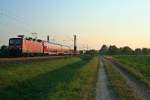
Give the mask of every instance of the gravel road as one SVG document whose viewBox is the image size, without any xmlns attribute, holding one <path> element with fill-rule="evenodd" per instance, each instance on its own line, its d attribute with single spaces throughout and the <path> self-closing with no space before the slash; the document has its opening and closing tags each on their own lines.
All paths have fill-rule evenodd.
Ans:
<svg viewBox="0 0 150 100">
<path fill-rule="evenodd" d="M 98 77 L 96 87 L 96 99 L 94 100 L 115 100 L 115 97 L 111 94 L 111 90 L 112 91 L 108 85 L 109 85 L 108 77 L 107 76 L 105 66 L 104 66 L 102 58 L 100 58 L 100 64 L 98 73 Z"/>
</svg>

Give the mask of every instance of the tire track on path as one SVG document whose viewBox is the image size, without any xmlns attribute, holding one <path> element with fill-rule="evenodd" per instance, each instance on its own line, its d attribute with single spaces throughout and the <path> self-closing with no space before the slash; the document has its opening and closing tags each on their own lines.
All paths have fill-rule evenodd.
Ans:
<svg viewBox="0 0 150 100">
<path fill-rule="evenodd" d="M 126 72 L 119 67 L 121 66 L 118 66 L 115 62 L 108 60 L 106 61 L 110 61 L 109 62 L 115 70 L 119 72 L 122 77 L 126 80 L 128 86 L 132 88 L 132 89 L 135 94 L 136 95 L 142 99 L 140 100 L 150 100 L 150 89 L 143 86 L 137 81 L 139 80 L 136 80 L 130 75 Z"/>
<path fill-rule="evenodd" d="M 103 63 L 102 57 L 101 56 L 99 62 L 100 60 L 100 62 L 98 74 L 98 78 L 96 86 L 96 99 L 94 100 L 115 100 L 115 98 L 111 93 L 111 89 L 108 87 L 109 83 L 105 68 L 104 64 Z"/>
</svg>

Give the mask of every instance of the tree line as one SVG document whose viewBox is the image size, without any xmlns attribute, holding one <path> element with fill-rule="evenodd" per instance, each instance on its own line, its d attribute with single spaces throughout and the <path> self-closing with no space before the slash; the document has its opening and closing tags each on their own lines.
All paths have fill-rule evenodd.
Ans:
<svg viewBox="0 0 150 100">
<path fill-rule="evenodd" d="M 107 45 L 103 45 L 100 50 L 101 51 L 99 51 L 101 55 L 150 55 L 150 48 L 137 48 L 134 50 L 128 46 L 121 47 L 119 48 L 115 45 L 111 45 L 108 47 Z"/>
<path fill-rule="evenodd" d="M 9 55 L 9 51 L 8 46 L 7 46 L 4 45 L 0 47 L 0 57 L 8 57 Z"/>
</svg>

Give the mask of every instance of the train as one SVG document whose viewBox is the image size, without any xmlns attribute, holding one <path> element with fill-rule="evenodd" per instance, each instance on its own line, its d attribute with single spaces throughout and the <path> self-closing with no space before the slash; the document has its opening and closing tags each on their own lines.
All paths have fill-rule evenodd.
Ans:
<svg viewBox="0 0 150 100">
<path fill-rule="evenodd" d="M 13 56 L 28 56 L 43 55 L 70 55 L 75 54 L 74 48 L 73 50 L 71 47 L 64 45 L 56 43 L 50 42 L 48 40 L 46 41 L 38 39 L 28 38 L 26 38 L 22 35 L 17 36 L 19 37 L 14 38 L 10 38 L 9 41 L 9 47 L 10 55 Z"/>
</svg>

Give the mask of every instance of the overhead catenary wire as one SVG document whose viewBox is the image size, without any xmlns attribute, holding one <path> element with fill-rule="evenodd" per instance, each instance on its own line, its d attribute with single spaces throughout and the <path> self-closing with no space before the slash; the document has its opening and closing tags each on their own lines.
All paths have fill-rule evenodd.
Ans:
<svg viewBox="0 0 150 100">
<path fill-rule="evenodd" d="M 31 24 L 26 23 L 25 19 L 24 21 L 25 18 L 18 16 L 15 15 L 11 13 L 4 10 L 1 10 L 0 8 L 0 16 L 4 16 L 3 17 L 8 19 L 12 22 L 18 23 L 14 25 L 18 25 L 15 27 L 19 27 L 19 29 L 23 29 L 25 32 L 30 33 L 31 36 L 31 31 L 33 33 L 30 28 L 31 28 L 30 25 Z M 50 40 L 56 43 L 58 43 L 64 45 L 64 44 L 69 46 L 72 47 L 73 47 L 73 41 L 74 41 L 72 36 L 66 35 L 67 36 L 61 35 L 59 33 L 59 36 L 55 34 Z M 2 22 L 4 26 L 9 25 L 9 23 L 7 22 L 2 21 Z M 36 33 L 38 33 L 37 31 Z"/>
<path fill-rule="evenodd" d="M 0 16 L 2 16 L 8 19 L 12 22 L 13 22 L 17 23 L 17 27 L 18 26 L 24 30 L 28 32 L 30 32 L 31 29 L 29 29 L 30 25 L 25 23 L 27 22 L 23 20 L 25 19 L 24 18 L 14 15 L 9 12 L 9 13 L 5 11 L 0 9 Z"/>
</svg>

